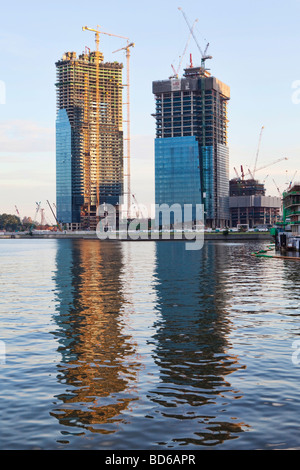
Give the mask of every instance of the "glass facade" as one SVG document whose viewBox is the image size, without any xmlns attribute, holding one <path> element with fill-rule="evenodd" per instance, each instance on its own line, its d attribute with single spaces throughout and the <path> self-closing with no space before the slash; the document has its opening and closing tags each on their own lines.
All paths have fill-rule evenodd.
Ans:
<svg viewBox="0 0 300 470">
<path fill-rule="evenodd" d="M 208 219 L 215 219 L 214 196 L 214 150 L 212 146 L 207 146 L 202 148 L 202 158 L 203 190 L 203 195 L 205 218 Z"/>
<path fill-rule="evenodd" d="M 199 159 L 199 144 L 194 136 L 178 137 L 160 139 L 160 138 L 155 139 L 155 201 L 157 205 L 166 204 L 170 206 L 174 204 L 180 204 L 183 210 L 184 203 L 193 205 L 192 215 L 192 219 L 196 220 L 196 204 L 202 204 Z M 156 221 L 161 226 L 161 220 L 156 213 Z M 171 212 L 171 224 L 175 223 L 174 216 Z"/>
<path fill-rule="evenodd" d="M 203 201 L 205 216 L 205 222 L 208 227 L 223 227 L 228 225 L 229 219 L 229 151 L 227 145 L 227 103 L 230 98 L 230 88 L 198 67 L 186 69 L 183 79 L 172 79 L 153 82 L 152 90 L 155 97 L 156 106 L 154 115 L 156 122 L 155 171 L 156 185 L 156 203 L 164 202 L 170 205 L 178 203 L 182 204 Z M 198 164 L 193 164 L 188 160 L 192 148 Z"/>
<path fill-rule="evenodd" d="M 217 193 L 218 215 L 218 219 L 228 219 L 229 209 L 229 150 L 227 146 L 219 143 L 217 145 Z"/>
<path fill-rule="evenodd" d="M 57 215 L 57 219 L 62 223 L 72 223 L 72 167 L 71 144 L 71 127 L 67 113 L 65 109 L 60 109 L 57 114 L 56 125 L 56 193 Z"/>
</svg>

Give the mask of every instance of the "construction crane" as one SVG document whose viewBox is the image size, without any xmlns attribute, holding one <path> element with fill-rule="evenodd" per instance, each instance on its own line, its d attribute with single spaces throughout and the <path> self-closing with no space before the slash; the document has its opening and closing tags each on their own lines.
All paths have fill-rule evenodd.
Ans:
<svg viewBox="0 0 300 470">
<path fill-rule="evenodd" d="M 241 175 L 243 181 L 245 176 L 244 170 L 242 164 L 241 167 Z"/>
<path fill-rule="evenodd" d="M 192 31 L 193 31 L 197 21 L 199 20 L 197 19 L 196 19 L 193 24 L 191 28 L 190 34 L 186 44 L 183 52 L 181 56 L 179 64 L 177 70 L 175 70 L 174 66 L 171 64 L 172 69 L 174 73 L 175 74 L 171 77 L 168 78 L 172 79 L 170 78 L 178 78 L 180 69 L 189 44 L 190 40 L 192 36 Z"/>
<path fill-rule="evenodd" d="M 288 191 L 291 187 L 296 175 L 298 171 L 299 170 L 296 170 L 289 184 L 288 189 Z"/>
<path fill-rule="evenodd" d="M 288 158 L 286 157 L 282 157 L 284 158 L 281 158 L 277 160 L 273 161 L 273 162 L 266 165 L 257 169 L 256 168 L 256 172 L 269 167 L 270 166 L 271 166 L 284 160 L 288 160 Z"/>
<path fill-rule="evenodd" d="M 62 232 L 63 230 L 55 214 L 54 213 L 53 209 L 52 209 L 51 205 L 47 199 L 47 203 L 51 211 L 53 216 L 57 223 L 57 225 L 60 231 Z"/>
<path fill-rule="evenodd" d="M 234 169 L 237 179 L 240 179 L 240 177 L 238 173 L 236 168 L 234 166 Z"/>
<path fill-rule="evenodd" d="M 17 206 L 15 205 L 16 212 L 19 218 L 21 223 L 22 223 L 20 214 Z"/>
<path fill-rule="evenodd" d="M 253 179 L 255 179 L 253 174 L 249 168 L 248 171 L 250 175 L 251 179 L 255 180 Z"/>
<path fill-rule="evenodd" d="M 105 32 L 100 30 L 98 24 L 96 29 L 85 26 L 81 27 L 83 31 L 88 31 L 96 33 L 95 34 L 96 50 L 97 55 L 96 66 L 96 117 L 97 123 L 96 127 L 97 129 L 96 144 L 97 164 L 97 205 L 99 208 L 100 202 L 100 195 L 99 166 L 99 106 L 100 102 L 99 98 L 100 94 L 99 87 L 99 63 L 100 59 L 99 52 L 100 38 L 100 34 L 104 34 L 113 37 L 117 37 L 129 41 L 129 38 L 123 36 Z M 89 193 L 89 199 L 91 196 Z M 90 201 L 89 204 L 90 207 Z"/>
<path fill-rule="evenodd" d="M 261 143 L 262 135 L 264 128 L 264 126 L 262 126 L 259 137 L 259 139 L 256 155 L 255 163 L 253 171 L 253 179 L 255 179 L 255 175 L 257 166 L 258 159 Z"/>
<path fill-rule="evenodd" d="M 37 223 L 37 216 L 41 208 L 41 202 L 37 203 L 39 202 L 36 202 L 36 209 L 35 216 L 33 222 L 36 223 Z"/>
<path fill-rule="evenodd" d="M 201 64 L 202 72 L 206 71 L 205 70 L 205 63 L 207 59 L 212 59 L 212 56 L 206 54 L 209 46 L 209 43 L 207 44 L 204 53 L 200 47 L 194 33 L 193 29 L 190 24 L 185 13 L 181 7 L 178 7 L 178 8 L 182 13 L 184 18 L 193 37 L 199 51 L 201 55 Z"/>
<path fill-rule="evenodd" d="M 102 31 L 99 29 L 99 25 L 97 25 L 97 29 L 92 28 L 85 26 L 82 27 L 83 32 L 84 31 L 88 31 L 93 32 L 95 33 L 96 51 L 99 52 L 100 38 L 100 34 L 104 34 L 109 36 L 116 37 L 128 40 L 129 38 L 122 36 L 109 33 Z"/>
<path fill-rule="evenodd" d="M 127 83 L 126 85 L 127 89 L 127 100 L 126 104 L 127 108 L 127 120 L 125 121 L 127 126 L 127 136 L 126 140 L 127 144 L 127 151 L 124 157 L 127 161 L 127 167 L 126 174 L 123 176 L 127 177 L 127 218 L 129 219 L 131 215 L 130 213 L 131 209 L 131 155 L 130 124 L 130 48 L 135 46 L 134 42 L 129 42 L 127 37 L 127 45 L 124 47 L 112 52 L 114 53 L 125 50 L 126 51 Z"/>
<path fill-rule="evenodd" d="M 277 184 L 274 179 L 272 179 L 278 192 L 280 197 L 282 197 L 282 194 Z"/>
<path fill-rule="evenodd" d="M 136 214 L 137 218 L 143 217 L 144 215 L 142 211 L 139 206 L 139 204 L 134 194 L 132 194 L 132 197 L 135 203 L 136 209 Z"/>
</svg>

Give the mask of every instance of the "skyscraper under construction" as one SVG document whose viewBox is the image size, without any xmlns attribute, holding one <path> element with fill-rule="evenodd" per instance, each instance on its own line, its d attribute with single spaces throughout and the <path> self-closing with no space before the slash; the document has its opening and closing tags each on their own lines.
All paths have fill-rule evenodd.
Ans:
<svg viewBox="0 0 300 470">
<path fill-rule="evenodd" d="M 230 98 L 230 91 L 229 87 L 216 78 L 211 76 L 202 63 L 201 67 L 194 67 L 191 60 L 190 67 L 185 68 L 182 79 L 175 75 L 167 80 L 153 82 L 153 93 L 155 97 L 156 107 L 154 115 L 156 122 L 155 157 L 155 201 L 157 205 L 190 204 L 194 207 L 192 218 L 196 217 L 195 206 L 203 203 L 205 224 L 210 227 L 220 227 L 227 226 L 229 222 L 229 150 L 227 144 L 227 103 Z"/>
<path fill-rule="evenodd" d="M 57 220 L 70 229 L 82 228 L 95 230 L 98 220 L 96 213 L 98 205 L 106 203 L 118 207 L 123 191 L 123 159 L 122 72 L 123 64 L 116 62 L 104 62 L 103 54 L 97 50 L 92 52 L 87 48 L 78 58 L 76 52 L 66 52 L 56 64 L 57 78 L 56 165 L 57 199 Z"/>
</svg>

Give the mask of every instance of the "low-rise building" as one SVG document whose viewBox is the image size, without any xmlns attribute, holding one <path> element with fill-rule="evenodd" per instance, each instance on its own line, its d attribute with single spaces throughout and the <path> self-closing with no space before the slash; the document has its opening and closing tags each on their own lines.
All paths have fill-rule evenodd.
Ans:
<svg viewBox="0 0 300 470">
<path fill-rule="evenodd" d="M 264 184 L 260 183 L 256 180 L 250 179 L 234 179 L 230 181 L 230 195 L 229 199 L 230 217 L 230 227 L 232 228 L 242 224 L 244 224 L 251 228 L 262 226 L 274 225 L 279 220 L 282 201 L 280 197 L 266 196 Z"/>
<path fill-rule="evenodd" d="M 283 193 L 283 219 L 286 225 L 286 230 L 289 226 L 290 232 L 291 230 L 292 235 L 300 235 L 300 183 L 295 183 L 289 190 Z"/>
</svg>

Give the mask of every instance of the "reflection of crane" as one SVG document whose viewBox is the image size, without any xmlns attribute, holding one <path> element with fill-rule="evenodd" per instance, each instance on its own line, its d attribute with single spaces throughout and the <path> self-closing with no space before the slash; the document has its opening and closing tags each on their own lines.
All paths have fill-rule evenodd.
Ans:
<svg viewBox="0 0 300 470">
<path fill-rule="evenodd" d="M 181 56 L 181 58 L 177 69 L 176 71 L 172 64 L 171 65 L 172 69 L 174 73 L 173 77 L 169 77 L 172 78 L 178 78 L 180 69 L 182 64 L 183 59 L 186 53 L 188 45 L 190 41 L 192 34 L 192 32 L 198 19 L 196 19 L 193 24 L 191 28 L 190 34 L 183 52 Z"/>
<path fill-rule="evenodd" d="M 206 71 L 205 70 L 205 61 L 208 59 L 212 59 L 212 56 L 207 55 L 207 51 L 209 44 L 209 42 L 207 45 L 205 49 L 204 54 L 202 51 L 199 45 L 192 28 L 190 25 L 185 13 L 184 12 L 181 7 L 178 7 L 178 8 L 182 13 L 190 31 L 194 39 L 199 51 L 201 55 L 201 64 L 202 72 Z"/>
<path fill-rule="evenodd" d="M 127 218 L 131 217 L 130 216 L 131 200 L 131 175 L 130 160 L 131 154 L 130 156 L 131 151 L 130 144 L 130 47 L 134 47 L 135 45 L 134 43 L 130 43 L 127 37 L 127 45 L 124 47 L 113 52 L 118 52 L 124 50 L 126 51 L 127 69 L 127 104 L 126 102 L 127 108 L 127 121 L 125 121 L 127 125 L 127 140 L 126 138 L 127 146 L 127 153 L 124 157 L 127 161 L 127 171 L 125 176 L 127 177 Z"/>
<path fill-rule="evenodd" d="M 258 158 L 261 142 L 263 130 L 264 130 L 264 126 L 262 126 L 259 138 L 259 141 L 257 150 L 255 163 L 253 171 L 253 179 L 255 179 L 255 175 L 257 166 Z"/>
</svg>

